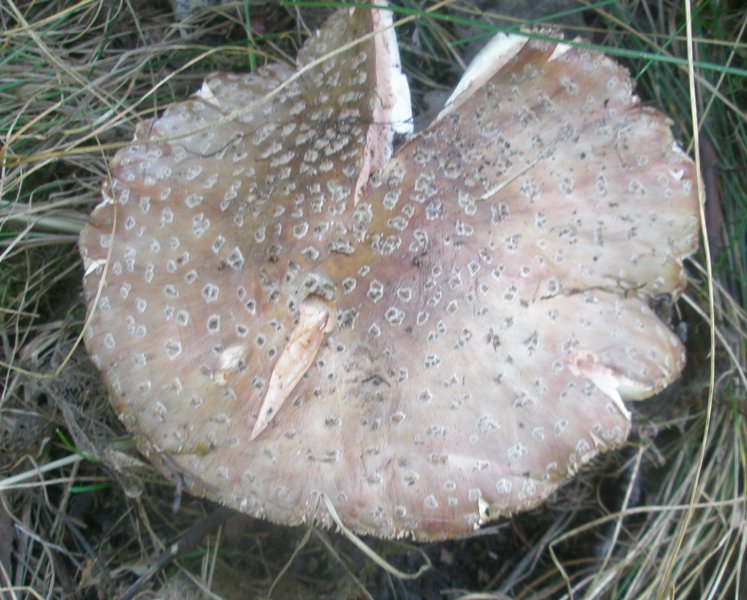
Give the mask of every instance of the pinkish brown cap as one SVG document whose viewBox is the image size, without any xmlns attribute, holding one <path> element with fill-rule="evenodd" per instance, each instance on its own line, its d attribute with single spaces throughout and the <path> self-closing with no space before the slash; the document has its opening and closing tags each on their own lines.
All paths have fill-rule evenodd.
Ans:
<svg viewBox="0 0 747 600">
<path fill-rule="evenodd" d="M 599 452 L 623 445 L 631 418 L 622 401 L 652 396 L 678 376 L 685 362 L 682 344 L 648 307 L 652 296 L 678 293 L 685 285 L 681 263 L 697 246 L 696 187 L 692 162 L 676 147 L 665 116 L 639 104 L 626 71 L 599 53 L 526 38 L 496 38 L 468 73 L 448 105 L 430 127 L 392 153 L 392 135 L 410 124 L 409 99 L 392 28 L 323 60 L 327 53 L 391 23 L 390 12 L 350 8 L 337 14 L 303 47 L 297 70 L 275 64 L 248 75 L 212 74 L 197 95 L 138 127 L 135 142 L 115 156 L 102 202 L 81 236 L 87 304 L 93 312 L 85 343 L 109 385 L 113 406 L 151 460 L 182 471 L 187 488 L 252 515 L 291 525 L 310 520 L 331 524 L 327 501 L 350 529 L 383 537 L 410 535 L 421 541 L 464 535 L 488 520 L 536 506 Z"/>
</svg>

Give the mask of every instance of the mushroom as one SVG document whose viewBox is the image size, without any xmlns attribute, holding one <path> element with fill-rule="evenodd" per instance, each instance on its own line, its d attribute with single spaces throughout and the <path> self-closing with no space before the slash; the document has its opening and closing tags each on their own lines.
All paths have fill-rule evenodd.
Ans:
<svg viewBox="0 0 747 600">
<path fill-rule="evenodd" d="M 331 526 L 334 517 L 358 533 L 429 540 L 465 535 L 488 521 L 536 506 L 598 453 L 624 445 L 632 422 L 624 401 L 642 399 L 659 392 L 680 374 L 685 358 L 681 343 L 649 306 L 654 298 L 677 295 L 685 286 L 682 262 L 697 247 L 696 188 L 693 164 L 674 142 L 667 119 L 635 98 L 629 73 L 602 54 L 542 39 L 498 35 L 476 59 L 445 108 L 429 127 L 393 150 L 394 134 L 409 131 L 410 104 L 389 12 L 377 7 L 338 11 L 301 49 L 297 69 L 273 64 L 250 74 L 212 74 L 192 98 L 137 126 L 135 141 L 113 157 L 110 179 L 80 241 L 90 319 L 84 340 L 109 387 L 114 408 L 150 460 L 182 476 L 187 489 L 256 516 L 291 525 L 310 520 Z"/>
</svg>

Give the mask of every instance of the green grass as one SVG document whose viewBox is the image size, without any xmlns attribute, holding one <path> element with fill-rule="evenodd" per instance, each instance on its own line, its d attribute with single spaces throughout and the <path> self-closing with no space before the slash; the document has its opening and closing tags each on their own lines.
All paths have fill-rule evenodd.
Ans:
<svg viewBox="0 0 747 600">
<path fill-rule="evenodd" d="M 131 139 L 135 123 L 157 115 L 168 104 L 188 97 L 213 70 L 249 70 L 275 60 L 291 62 L 306 33 L 305 22 L 318 22 L 320 8 L 344 5 L 338 2 L 246 2 L 194 15 L 185 38 L 158 2 L 48 1 L 0 3 L 0 491 L 0 588 L 21 598 L 111 597 L 124 591 L 167 546 L 213 509 L 208 503 L 184 495 L 180 512 L 172 515 L 173 486 L 142 459 L 109 407 L 104 387 L 77 341 L 85 319 L 76 237 L 96 203 L 111 155 Z M 211 538 L 145 583 L 155 590 L 171 575 L 188 572 L 212 593 L 234 598 L 236 591 L 260 597 L 277 581 L 274 596 L 354 597 L 386 588 L 396 594 L 455 585 L 448 598 L 473 593 L 518 598 L 598 597 L 603 598 L 735 598 L 747 591 L 741 567 L 747 545 L 743 516 L 747 506 L 747 334 L 747 15 L 728 3 L 708 1 L 692 6 L 694 62 L 689 63 L 683 2 L 644 3 L 610 1 L 577 3 L 533 23 L 562 23 L 574 43 L 615 56 L 631 70 L 643 101 L 668 113 L 681 146 L 694 153 L 689 75 L 695 76 L 701 159 L 709 196 L 706 212 L 713 260 L 715 371 L 710 385 L 708 262 L 703 252 L 689 260 L 690 285 L 677 310 L 688 331 L 688 367 L 682 382 L 641 407 L 629 448 L 606 457 L 565 487 L 541 510 L 498 523 L 477 539 L 423 547 L 437 567 L 412 583 L 391 577 L 343 537 L 322 531 L 307 538 L 305 531 L 234 517 L 220 538 Z M 479 11 L 475 2 L 455 1 L 438 8 L 426 0 L 401 0 L 396 10 L 404 66 L 412 83 L 415 108 L 426 110 L 431 90 L 450 90 L 466 62 L 464 54 L 497 31 L 518 31 L 524 23 L 514 17 Z M 399 543 L 366 540 L 375 551 L 404 571 L 414 572 L 422 562 L 417 550 Z"/>
</svg>

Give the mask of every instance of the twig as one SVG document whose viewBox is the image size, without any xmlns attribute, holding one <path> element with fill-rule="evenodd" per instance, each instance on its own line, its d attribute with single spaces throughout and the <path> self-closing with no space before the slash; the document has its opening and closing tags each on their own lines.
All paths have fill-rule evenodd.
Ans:
<svg viewBox="0 0 747 600">
<path fill-rule="evenodd" d="M 204 537 L 216 529 L 228 519 L 235 511 L 225 506 L 221 506 L 199 521 L 183 534 L 180 539 L 169 546 L 166 550 L 162 552 L 152 565 L 120 596 L 119 600 L 132 600 L 149 580 L 158 572 L 174 560 L 178 554 L 192 549 L 198 545 Z"/>
</svg>

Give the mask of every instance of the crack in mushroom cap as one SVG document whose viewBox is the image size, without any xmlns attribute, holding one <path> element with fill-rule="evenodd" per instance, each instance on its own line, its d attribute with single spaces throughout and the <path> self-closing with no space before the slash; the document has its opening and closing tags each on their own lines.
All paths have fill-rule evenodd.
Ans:
<svg viewBox="0 0 747 600">
<path fill-rule="evenodd" d="M 638 103 L 626 71 L 601 54 L 548 42 L 512 38 L 499 58 L 484 57 L 437 120 L 390 156 L 393 131 L 404 129 L 403 87 L 392 29 L 312 66 L 314 60 L 392 20 L 386 11 L 356 9 L 338 13 L 300 52 L 299 65 L 312 65 L 296 79 L 292 68 L 275 64 L 248 75 L 214 74 L 191 100 L 169 107 L 159 119 L 139 124 L 134 144 L 116 154 L 102 202 L 81 237 L 86 299 L 93 314 L 85 343 L 109 385 L 113 406 L 150 458 L 182 473 L 188 490 L 219 500 L 249 514 L 292 525 L 309 519 L 332 524 L 323 499 L 326 495 L 348 528 L 384 537 L 408 535 L 423 541 L 467 534 L 485 521 L 534 507 L 598 453 L 624 444 L 631 422 L 622 400 L 649 397 L 676 379 L 685 362 L 681 343 L 647 306 L 653 296 L 678 293 L 685 285 L 681 261 L 697 246 L 696 194 L 692 162 L 674 144 L 666 117 Z M 263 427 L 254 429 L 275 368 L 292 370 L 292 352 L 308 352 Z M 239 116 L 213 126 L 207 125 L 249 105 Z M 305 306 L 312 332 L 299 331 Z M 290 80 L 270 101 L 260 99 Z"/>
</svg>

